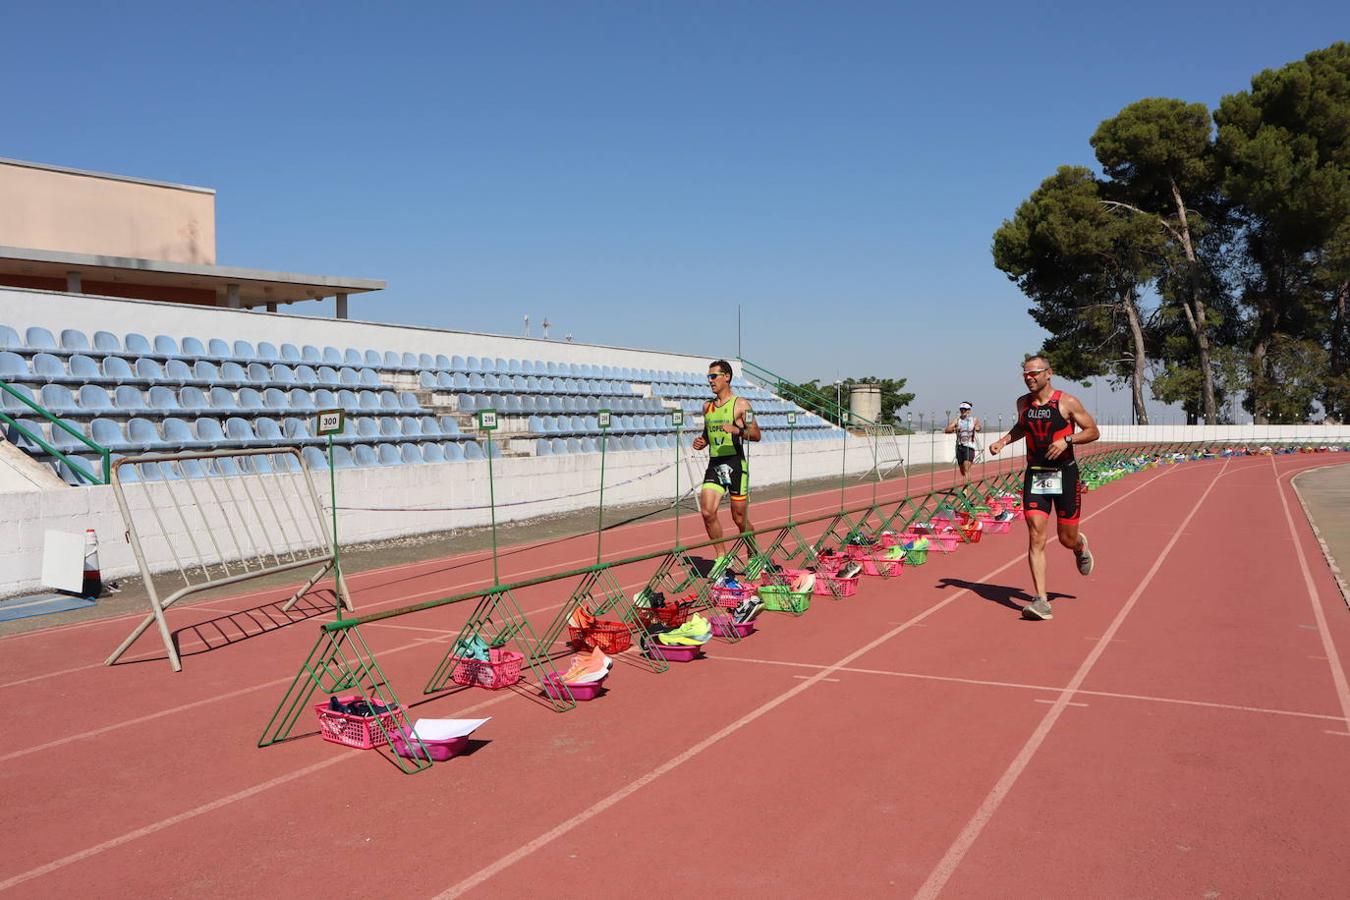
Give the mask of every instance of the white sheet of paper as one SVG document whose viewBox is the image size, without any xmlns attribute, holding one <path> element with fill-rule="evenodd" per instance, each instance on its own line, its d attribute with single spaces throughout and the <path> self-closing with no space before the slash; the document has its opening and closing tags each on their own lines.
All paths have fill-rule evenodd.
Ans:
<svg viewBox="0 0 1350 900">
<path fill-rule="evenodd" d="M 483 724 L 489 721 L 491 717 L 480 719 L 419 719 L 414 723 L 413 730 L 417 737 L 423 740 L 442 741 L 469 735 Z"/>
<path fill-rule="evenodd" d="M 46 586 L 79 594 L 83 586 L 83 574 L 85 537 L 83 533 L 74 534 L 46 529 L 44 539 L 42 573 L 42 583 Z"/>
</svg>

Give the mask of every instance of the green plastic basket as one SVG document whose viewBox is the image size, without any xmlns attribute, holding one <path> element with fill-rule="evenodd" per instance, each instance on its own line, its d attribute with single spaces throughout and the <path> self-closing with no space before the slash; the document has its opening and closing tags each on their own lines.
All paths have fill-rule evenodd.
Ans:
<svg viewBox="0 0 1350 900">
<path fill-rule="evenodd" d="M 929 548 L 917 549 L 910 549 L 905 551 L 905 561 L 907 565 L 914 566 L 924 565 L 928 557 Z"/>
<path fill-rule="evenodd" d="M 799 613 L 809 609 L 811 601 L 811 592 L 794 592 L 784 585 L 765 585 L 758 588 L 758 595 L 765 605 L 765 610 Z"/>
</svg>

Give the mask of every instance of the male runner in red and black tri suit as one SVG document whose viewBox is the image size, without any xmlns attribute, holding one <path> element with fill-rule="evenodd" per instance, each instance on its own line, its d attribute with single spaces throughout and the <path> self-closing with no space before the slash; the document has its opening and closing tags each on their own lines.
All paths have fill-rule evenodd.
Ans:
<svg viewBox="0 0 1350 900">
<path fill-rule="evenodd" d="M 1028 559 L 1035 593 L 1033 600 L 1023 608 L 1023 617 L 1044 620 L 1053 618 L 1046 588 L 1045 565 L 1046 526 L 1052 510 L 1056 511 L 1059 543 L 1075 553 L 1078 569 L 1085 577 L 1093 571 L 1094 561 L 1086 536 L 1078 531 L 1081 512 L 1078 470 L 1073 448 L 1098 440 L 1100 433 L 1094 420 L 1077 398 L 1051 387 L 1051 364 L 1042 356 L 1033 356 L 1024 361 L 1022 374 L 1028 393 L 1017 400 L 1017 421 L 1007 435 L 989 446 L 990 453 L 995 455 L 1008 444 L 1021 438 L 1027 440 L 1027 466 L 1023 491 L 1023 506 L 1029 537 Z"/>
</svg>

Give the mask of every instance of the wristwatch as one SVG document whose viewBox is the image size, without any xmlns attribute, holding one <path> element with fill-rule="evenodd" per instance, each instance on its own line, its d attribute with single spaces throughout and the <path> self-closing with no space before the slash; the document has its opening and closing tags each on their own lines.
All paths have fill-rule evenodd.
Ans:
<svg viewBox="0 0 1350 900">
<path fill-rule="evenodd" d="M 1065 436 L 1065 441 L 1066 445 L 1071 445 L 1073 442 L 1073 436 L 1074 435 L 1070 434 Z"/>
</svg>

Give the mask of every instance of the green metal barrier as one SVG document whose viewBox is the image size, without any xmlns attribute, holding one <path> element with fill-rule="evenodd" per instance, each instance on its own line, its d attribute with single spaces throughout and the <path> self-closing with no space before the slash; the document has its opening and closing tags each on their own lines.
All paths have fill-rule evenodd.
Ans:
<svg viewBox="0 0 1350 900">
<path fill-rule="evenodd" d="M 261 747 L 287 740 L 316 692 L 330 693 L 361 687 L 392 709 L 399 701 L 360 632 L 360 626 L 471 601 L 476 604 L 472 614 L 436 664 L 423 693 L 439 693 L 454 684 L 472 686 L 454 677 L 464 639 L 478 636 L 494 647 L 516 646 L 522 667 L 528 667 L 539 681 L 557 675 L 551 664 L 571 612 L 584 604 L 597 616 L 615 612 L 632 637 L 632 645 L 645 651 L 651 638 L 640 619 L 640 611 L 628 597 L 613 572 L 628 566 L 655 563 L 655 569 L 644 577 L 646 591 L 693 592 L 699 609 L 715 609 L 709 585 L 731 566 L 751 577 L 758 571 L 771 575 L 782 560 L 813 562 L 824 552 L 842 548 L 851 538 L 878 541 L 883 531 L 898 530 L 921 520 L 927 521 L 944 506 L 974 509 L 1001 493 L 1020 489 L 1020 474 L 1009 470 L 964 486 L 900 497 L 763 528 L 738 535 L 729 553 L 719 557 L 709 571 L 702 570 L 690 551 L 711 548 L 718 542 L 710 540 L 503 584 L 497 583 L 455 595 L 324 623 L 311 651 L 273 713 L 257 745 Z M 578 578 L 546 628 L 535 631 L 515 594 L 528 588 L 561 582 Z M 1131 456 L 1157 457 L 1181 445 L 1108 448 L 1079 460 L 1085 482 L 1098 483 L 1105 473 L 1117 472 Z M 566 711 L 576 704 L 567 688 L 547 701 L 555 711 Z M 654 674 L 667 671 L 667 663 L 644 654 L 642 663 Z M 419 771 L 427 767 L 414 761 L 396 760 L 405 771 Z M 802 532 L 821 525 L 822 535 L 812 542 Z M 783 611 L 798 615 L 806 610 L 789 607 Z M 761 550 L 757 537 L 768 541 Z"/>
<path fill-rule="evenodd" d="M 54 448 L 39 435 L 34 433 L 1 409 L 0 420 L 13 428 L 25 437 L 42 448 L 45 452 L 62 461 L 82 480 L 90 484 L 110 484 L 110 451 L 94 442 L 80 431 L 59 418 L 43 407 L 16 391 L 7 383 L 0 379 L 0 390 L 22 402 L 40 416 L 67 432 L 100 456 L 102 475 L 96 476 L 87 470 L 81 462 Z"/>
</svg>

